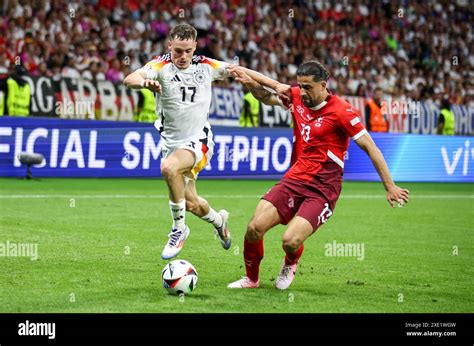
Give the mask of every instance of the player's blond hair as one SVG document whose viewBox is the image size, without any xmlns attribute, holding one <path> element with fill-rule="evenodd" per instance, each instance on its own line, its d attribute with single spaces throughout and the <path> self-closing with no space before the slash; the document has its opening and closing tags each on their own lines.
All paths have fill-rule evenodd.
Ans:
<svg viewBox="0 0 474 346">
<path fill-rule="evenodd" d="M 176 39 L 179 40 L 186 40 L 191 39 L 195 41 L 196 41 L 197 35 L 197 30 L 192 26 L 188 24 L 184 23 L 175 26 L 170 30 L 169 37 L 170 40 Z"/>
</svg>

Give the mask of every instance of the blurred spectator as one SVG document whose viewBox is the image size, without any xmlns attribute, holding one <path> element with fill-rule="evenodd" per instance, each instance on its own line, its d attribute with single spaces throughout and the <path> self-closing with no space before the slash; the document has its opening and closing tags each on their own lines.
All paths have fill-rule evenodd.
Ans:
<svg viewBox="0 0 474 346">
<path fill-rule="evenodd" d="M 0 96 L 3 95 L 0 100 L 0 115 L 19 116 L 24 117 L 30 115 L 31 107 L 31 101 L 30 84 L 22 77 L 28 73 L 24 66 L 20 65 L 15 65 L 12 69 L 11 76 L 6 79 L 0 80 Z"/>
<path fill-rule="evenodd" d="M 192 11 L 193 19 L 193 26 L 197 29 L 198 33 L 198 37 L 206 37 L 210 28 L 211 28 L 212 22 L 210 18 L 211 12 L 209 5 L 205 2 L 197 2 L 193 7 Z"/>
<path fill-rule="evenodd" d="M 80 74 L 78 70 L 76 68 L 76 59 L 74 56 L 70 56 L 67 61 L 66 66 L 64 66 L 61 72 L 61 76 L 67 78 L 80 78 Z"/>
<path fill-rule="evenodd" d="M 247 88 L 243 85 L 243 91 L 244 95 L 241 114 L 240 116 L 239 123 L 241 127 L 258 127 L 258 123 L 260 108 L 260 103 Z"/>
<path fill-rule="evenodd" d="M 157 118 L 157 111 L 160 112 L 156 105 L 154 93 L 148 89 L 143 88 L 138 91 L 138 101 L 136 105 L 134 116 L 134 120 L 140 122 L 154 123 Z"/>
<path fill-rule="evenodd" d="M 451 110 L 450 104 L 448 99 L 444 98 L 441 103 L 440 112 L 438 120 L 437 130 L 437 134 L 448 135 L 455 135 L 455 118 L 454 114 Z"/>
<path fill-rule="evenodd" d="M 387 104 L 382 100 L 383 92 L 382 88 L 377 87 L 374 92 L 373 98 L 369 98 L 367 102 L 365 111 L 366 117 L 366 127 L 368 131 L 377 132 L 388 132 L 388 123 L 385 117 L 386 107 L 383 107 Z"/>
<path fill-rule="evenodd" d="M 113 59 L 111 65 L 108 70 L 106 74 L 106 79 L 112 82 L 117 83 L 121 82 L 124 78 L 125 77 L 123 73 L 121 71 L 121 64 L 119 59 Z"/>
<path fill-rule="evenodd" d="M 101 64 L 97 61 L 91 61 L 88 68 L 82 73 L 82 78 L 87 79 L 94 81 L 105 80 L 105 76 L 103 72 L 101 70 Z"/>
<path fill-rule="evenodd" d="M 166 38 L 170 27 L 181 21 L 192 23 L 199 31 L 199 52 L 221 60 L 232 62 L 237 57 L 242 65 L 259 70 L 286 83 L 294 83 L 297 66 L 305 59 L 316 58 L 334 72 L 328 85 L 338 94 L 351 95 L 373 92 L 379 86 L 386 96 L 404 95 L 415 100 L 429 100 L 440 103 L 442 95 L 447 95 L 453 104 L 474 104 L 473 8 L 469 1 L 395 2 L 391 1 L 346 0 L 339 4 L 328 1 L 284 1 L 262 0 L 251 2 L 231 0 L 175 0 L 171 1 L 135 0 L 60 0 L 50 1 L 4 0 L 0 6 L 0 68 L 13 64 L 18 56 L 30 74 L 62 75 L 89 75 L 86 71 L 90 66 L 105 67 L 104 73 L 108 80 L 116 81 L 135 66 L 142 65 L 153 57 L 166 51 Z M 91 65 L 93 60 L 100 64 Z"/>
</svg>

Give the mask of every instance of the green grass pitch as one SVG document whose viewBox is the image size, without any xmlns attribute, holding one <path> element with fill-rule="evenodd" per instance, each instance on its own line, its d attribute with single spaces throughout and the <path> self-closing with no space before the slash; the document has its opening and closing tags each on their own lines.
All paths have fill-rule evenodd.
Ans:
<svg viewBox="0 0 474 346">
<path fill-rule="evenodd" d="M 472 184 L 399 184 L 411 190 L 411 202 L 403 208 L 389 208 L 381 183 L 345 182 L 340 200 L 331 219 L 305 243 L 305 249 L 294 284 L 287 291 L 279 291 L 273 286 L 283 257 L 280 239 L 285 227 L 279 226 L 270 231 L 265 238 L 265 256 L 261 266 L 261 288 L 254 290 L 229 290 L 226 285 L 244 275 L 242 252 L 245 229 L 259 199 L 275 181 L 199 180 L 198 191 L 217 209 L 226 208 L 230 213 L 230 224 L 233 240 L 232 248 L 225 252 L 214 236 L 211 226 L 188 213 L 186 220 L 192 232 L 178 258 L 189 260 L 199 272 L 198 288 L 184 299 L 169 295 L 161 285 L 161 270 L 167 262 L 159 257 L 170 227 L 167 192 L 164 180 L 144 179 L 44 179 L 38 181 L 25 181 L 14 179 L 0 179 L 0 243 L 32 243 L 38 245 L 38 259 L 34 261 L 25 257 L 0 257 L 0 312 L 276 312 L 474 312 L 472 289 L 474 282 L 474 250 L 473 245 L 474 189 Z M 364 245 L 364 257 L 328 256 L 326 244 L 355 244 Z"/>
</svg>

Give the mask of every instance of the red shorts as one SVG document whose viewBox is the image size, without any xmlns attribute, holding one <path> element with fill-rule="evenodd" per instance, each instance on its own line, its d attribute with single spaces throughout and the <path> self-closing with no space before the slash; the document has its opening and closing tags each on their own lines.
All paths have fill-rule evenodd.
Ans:
<svg viewBox="0 0 474 346">
<path fill-rule="evenodd" d="M 302 217 L 311 223 L 314 232 L 327 221 L 332 214 L 341 191 L 342 183 L 342 178 L 337 177 L 329 182 L 323 182 L 316 178 L 310 182 L 304 182 L 292 179 L 284 178 L 279 182 L 264 195 L 262 199 L 267 200 L 275 206 L 280 216 L 282 225 L 288 224 L 295 215 Z"/>
</svg>

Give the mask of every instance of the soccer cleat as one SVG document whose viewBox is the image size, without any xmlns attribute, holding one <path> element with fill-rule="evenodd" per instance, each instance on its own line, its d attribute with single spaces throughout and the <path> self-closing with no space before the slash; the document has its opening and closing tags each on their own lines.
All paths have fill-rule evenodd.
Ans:
<svg viewBox="0 0 474 346">
<path fill-rule="evenodd" d="M 162 258 L 166 260 L 174 257 L 180 252 L 183 247 L 185 242 L 189 235 L 190 231 L 187 225 L 184 229 L 173 229 L 168 235 L 169 239 L 162 252 Z"/>
<path fill-rule="evenodd" d="M 275 285 L 277 289 L 284 290 L 288 288 L 290 286 L 294 279 L 297 267 L 297 264 L 287 265 L 284 260 L 279 274 L 277 279 Z"/>
<path fill-rule="evenodd" d="M 259 280 L 256 282 L 252 281 L 247 277 L 245 276 L 238 280 L 229 284 L 227 287 L 230 288 L 258 288 L 259 286 Z"/>
<path fill-rule="evenodd" d="M 229 213 L 225 210 L 223 209 L 218 212 L 221 215 L 223 222 L 222 226 L 219 228 L 215 228 L 215 232 L 218 236 L 224 249 L 227 250 L 230 248 L 232 240 L 231 237 L 228 227 L 228 223 Z"/>
</svg>

